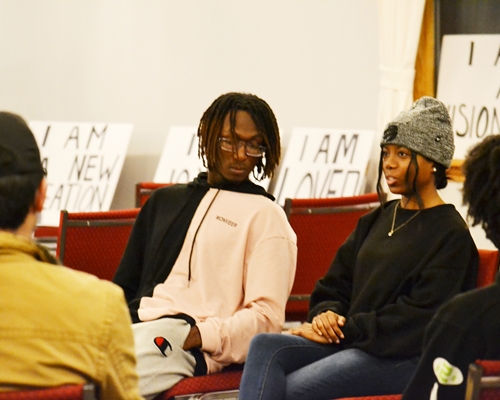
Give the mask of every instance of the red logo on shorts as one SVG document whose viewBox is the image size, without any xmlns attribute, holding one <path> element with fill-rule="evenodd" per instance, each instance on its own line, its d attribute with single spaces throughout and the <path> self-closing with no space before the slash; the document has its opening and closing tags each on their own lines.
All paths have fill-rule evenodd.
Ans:
<svg viewBox="0 0 500 400">
<path fill-rule="evenodd" d="M 170 354 L 165 354 L 169 348 L 170 349 L 170 353 L 172 352 L 172 347 L 168 340 L 166 338 L 162 337 L 155 337 L 153 340 L 154 343 L 159 350 L 162 355 L 166 357 Z"/>
</svg>

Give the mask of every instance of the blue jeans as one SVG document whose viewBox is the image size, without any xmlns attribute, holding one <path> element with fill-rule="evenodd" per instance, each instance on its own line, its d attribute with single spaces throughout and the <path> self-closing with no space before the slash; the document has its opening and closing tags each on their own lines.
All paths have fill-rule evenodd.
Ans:
<svg viewBox="0 0 500 400">
<path fill-rule="evenodd" d="M 244 368 L 238 400 L 316 400 L 358 396 L 363 396 L 402 393 L 418 364 L 418 357 L 406 358 L 384 358 L 374 356 L 362 350 L 334 345 L 322 345 L 301 337 L 285 334 L 259 334 L 252 340 Z"/>
</svg>

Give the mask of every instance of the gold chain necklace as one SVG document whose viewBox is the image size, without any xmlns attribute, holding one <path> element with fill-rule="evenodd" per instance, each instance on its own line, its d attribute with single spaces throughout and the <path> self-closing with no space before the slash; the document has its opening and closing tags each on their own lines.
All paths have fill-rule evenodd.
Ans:
<svg viewBox="0 0 500 400">
<path fill-rule="evenodd" d="M 392 223 L 391 229 L 388 233 L 388 236 L 391 237 L 396 231 L 400 229 L 406 225 L 419 214 L 421 210 L 419 210 L 414 214 L 406 221 L 397 227 L 396 228 L 394 227 L 396 218 L 397 209 L 399 205 L 400 204 L 396 204 L 394 210 L 393 218 Z"/>
</svg>

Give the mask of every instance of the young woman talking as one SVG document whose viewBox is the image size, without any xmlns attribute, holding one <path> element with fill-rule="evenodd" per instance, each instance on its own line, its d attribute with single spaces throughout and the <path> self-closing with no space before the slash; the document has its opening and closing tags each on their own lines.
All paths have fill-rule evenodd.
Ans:
<svg viewBox="0 0 500 400">
<path fill-rule="evenodd" d="M 450 165 L 454 151 L 453 131 L 446 107 L 435 98 L 423 97 L 388 125 L 382 137 L 377 191 L 382 202 L 382 175 L 393 194 L 400 195 L 400 199 L 389 201 L 359 220 L 357 227 L 337 253 L 326 275 L 318 281 L 311 297 L 308 322 L 286 334 L 259 334 L 252 340 L 240 388 L 239 400 L 267 399 L 272 400 L 316 400 L 348 397 L 402 393 L 416 368 L 421 353 L 424 330 L 439 306 L 456 294 L 474 287 L 477 273 L 478 253 L 465 222 L 453 205 L 445 203 L 437 191 L 447 185 L 445 171 Z"/>
</svg>

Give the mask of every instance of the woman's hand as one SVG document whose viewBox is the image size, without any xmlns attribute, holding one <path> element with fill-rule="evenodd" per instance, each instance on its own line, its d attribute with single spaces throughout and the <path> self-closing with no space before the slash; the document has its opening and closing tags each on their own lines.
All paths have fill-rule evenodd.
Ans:
<svg viewBox="0 0 500 400">
<path fill-rule="evenodd" d="M 312 328 L 315 333 L 320 336 L 326 339 L 328 343 L 340 343 L 340 340 L 344 338 L 344 335 L 341 329 L 344 325 L 346 320 L 343 316 L 337 314 L 331 311 L 326 311 L 326 312 L 319 314 L 313 318 L 312 323 Z"/>
<path fill-rule="evenodd" d="M 323 344 L 327 344 L 331 343 L 325 337 L 318 334 L 313 330 L 311 323 L 303 323 L 302 325 L 296 328 L 292 328 L 287 333 L 298 336 L 301 336 L 317 343 Z"/>
</svg>

